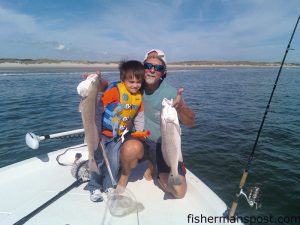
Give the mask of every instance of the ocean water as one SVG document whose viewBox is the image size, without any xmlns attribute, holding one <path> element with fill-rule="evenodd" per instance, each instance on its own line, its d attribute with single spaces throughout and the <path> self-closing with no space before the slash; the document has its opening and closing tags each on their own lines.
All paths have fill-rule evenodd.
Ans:
<svg viewBox="0 0 300 225">
<path fill-rule="evenodd" d="M 170 70 L 168 74 L 168 81 L 176 87 L 184 87 L 184 99 L 196 113 L 197 119 L 196 127 L 189 129 L 183 127 L 182 139 L 184 160 L 188 168 L 222 198 L 229 207 L 231 204 L 250 153 L 278 72 L 278 68 L 204 68 L 191 70 Z M 42 135 L 82 128 L 81 118 L 78 109 L 80 99 L 76 92 L 76 87 L 82 79 L 80 75 L 85 69 L 33 69 L 22 70 L 6 69 L 0 69 L 0 167 L 71 145 L 82 143 L 82 138 L 50 140 L 41 142 L 39 150 L 30 150 L 25 143 L 25 134 L 30 131 Z M 251 165 L 245 190 L 251 186 L 259 186 L 261 190 L 261 209 L 249 208 L 244 198 L 240 198 L 238 209 L 240 215 L 266 216 L 271 215 L 275 217 L 284 216 L 300 216 L 300 75 L 300 68 L 284 68 L 280 78 Z M 118 79 L 118 74 L 116 70 L 103 71 L 104 77 L 111 81 Z M 287 222 L 278 224 L 296 224 Z"/>
</svg>

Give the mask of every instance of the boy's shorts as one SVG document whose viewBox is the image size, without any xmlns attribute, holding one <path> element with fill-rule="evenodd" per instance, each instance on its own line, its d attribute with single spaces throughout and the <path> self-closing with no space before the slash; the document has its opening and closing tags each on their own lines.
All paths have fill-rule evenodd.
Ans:
<svg viewBox="0 0 300 225">
<path fill-rule="evenodd" d="M 106 154 L 109 161 L 110 167 L 112 174 L 113 177 L 116 183 L 118 181 L 120 174 L 120 152 L 122 145 L 124 143 L 131 138 L 130 134 L 129 133 L 125 135 L 124 136 L 124 142 L 122 144 L 122 141 L 120 137 L 116 138 L 112 138 L 102 135 L 101 140 L 102 143 L 105 149 Z M 104 159 L 102 153 L 100 149 L 95 150 L 95 159 L 98 166 L 101 172 L 101 180 L 97 179 L 97 183 L 102 183 L 102 189 L 105 190 L 111 187 L 113 187 L 112 181 L 109 174 L 108 169 L 104 161 Z M 96 177 L 92 179 L 96 181 Z M 93 183 L 95 182 L 91 182 L 89 183 Z"/>
</svg>

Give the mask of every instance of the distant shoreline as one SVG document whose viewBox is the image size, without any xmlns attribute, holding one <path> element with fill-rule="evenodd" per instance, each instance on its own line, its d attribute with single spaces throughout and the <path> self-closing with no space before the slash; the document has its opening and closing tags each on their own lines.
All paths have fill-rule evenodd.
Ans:
<svg viewBox="0 0 300 225">
<path fill-rule="evenodd" d="M 32 61 L 28 62 L 0 62 L 0 69 L 23 69 L 29 68 L 27 69 L 34 68 L 62 68 L 60 69 L 67 68 L 82 68 L 117 69 L 119 64 L 116 62 L 99 63 L 79 62 L 78 61 L 74 62 L 70 61 L 70 62 L 66 61 L 60 62 L 59 61 L 49 62 Z M 210 61 L 193 61 L 189 62 L 182 62 L 168 63 L 168 69 L 186 69 L 207 68 L 211 68 L 215 67 L 222 68 L 220 67 L 229 68 L 233 68 L 238 67 L 238 68 L 261 67 L 280 67 L 280 63 L 261 63 L 242 61 L 230 61 L 226 62 Z M 287 63 L 283 67 L 300 67 L 300 64 Z"/>
</svg>

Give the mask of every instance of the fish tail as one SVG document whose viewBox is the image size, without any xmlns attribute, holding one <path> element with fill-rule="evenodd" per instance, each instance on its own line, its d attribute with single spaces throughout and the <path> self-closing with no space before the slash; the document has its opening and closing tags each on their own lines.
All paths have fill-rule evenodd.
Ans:
<svg viewBox="0 0 300 225">
<path fill-rule="evenodd" d="M 170 174 L 168 178 L 168 183 L 171 185 L 181 185 L 182 183 L 180 179 L 180 175 L 179 174 L 175 175 L 171 173 Z"/>
<path fill-rule="evenodd" d="M 96 174 L 100 175 L 100 171 L 98 167 L 96 162 L 94 161 L 96 160 L 89 160 L 88 164 L 89 170 L 91 173 L 92 171 L 98 173 Z"/>
</svg>

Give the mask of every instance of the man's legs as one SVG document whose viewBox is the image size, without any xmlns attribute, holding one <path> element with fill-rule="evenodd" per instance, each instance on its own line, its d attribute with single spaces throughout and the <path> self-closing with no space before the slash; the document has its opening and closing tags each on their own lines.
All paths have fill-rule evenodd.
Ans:
<svg viewBox="0 0 300 225">
<path fill-rule="evenodd" d="M 175 198 L 180 199 L 184 197 L 186 193 L 187 189 L 186 179 L 185 176 L 181 176 L 180 174 L 180 178 L 181 184 L 179 185 L 170 185 L 168 182 L 169 173 L 159 173 L 159 183 L 164 191 L 165 191 L 173 195 Z"/>
<path fill-rule="evenodd" d="M 134 139 L 129 139 L 131 140 L 128 140 L 122 145 L 120 157 L 121 167 L 122 167 L 121 174 L 118 184 L 119 185 L 123 187 L 126 187 L 129 177 L 131 173 L 131 170 L 137 166 L 139 160 L 143 158 L 144 154 L 144 150 L 142 142 L 138 140 Z"/>
<path fill-rule="evenodd" d="M 168 181 L 168 180 L 170 173 L 170 169 L 166 164 L 163 158 L 162 152 L 161 149 L 161 144 L 157 142 L 156 149 L 156 154 L 158 173 L 159 177 L 158 181 L 163 190 L 173 195 L 174 197 L 179 199 L 184 197 L 186 193 L 187 189 L 186 178 L 185 179 L 186 170 L 184 165 L 183 162 L 178 162 L 178 172 L 180 176 L 180 180 L 181 184 L 179 185 L 170 185 Z"/>
</svg>

